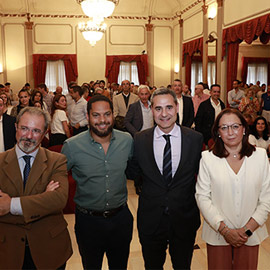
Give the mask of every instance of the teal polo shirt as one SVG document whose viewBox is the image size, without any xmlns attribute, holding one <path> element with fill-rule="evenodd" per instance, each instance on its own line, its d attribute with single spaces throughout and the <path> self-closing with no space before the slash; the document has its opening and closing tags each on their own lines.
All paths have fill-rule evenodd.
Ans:
<svg viewBox="0 0 270 270">
<path fill-rule="evenodd" d="M 129 159 L 131 158 L 133 150 L 133 140 L 130 134 L 116 130 L 113 130 L 108 150 L 105 156 L 102 145 L 94 140 L 89 131 L 88 130 L 66 140 L 63 145 L 62 152 L 67 158 L 67 168 L 72 170 L 72 175 L 77 184 L 75 197 L 74 198 L 75 203 L 82 207 L 90 210 L 103 211 L 120 207 L 122 205 L 127 201 L 127 191 L 125 170 Z"/>
</svg>

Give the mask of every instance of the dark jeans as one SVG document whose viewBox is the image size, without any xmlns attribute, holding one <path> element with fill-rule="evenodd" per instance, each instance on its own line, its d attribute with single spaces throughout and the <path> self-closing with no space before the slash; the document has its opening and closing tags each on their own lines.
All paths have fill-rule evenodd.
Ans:
<svg viewBox="0 0 270 270">
<path fill-rule="evenodd" d="M 37 268 L 34 263 L 32 257 L 30 250 L 28 245 L 26 245 L 25 250 L 24 262 L 23 265 L 22 270 L 30 270 L 37 269 Z M 63 265 L 56 269 L 58 270 L 65 270 L 66 264 L 66 262 L 64 265 Z M 50 258 L 47 259 L 50 260 Z"/>
<path fill-rule="evenodd" d="M 85 127 L 80 127 L 77 129 L 73 127 L 72 126 L 73 132 L 73 136 L 74 136 L 84 131 L 88 130 L 88 126 L 83 126 Z"/>
<path fill-rule="evenodd" d="M 102 216 L 93 216 L 81 213 L 80 211 L 76 209 L 75 218 L 76 216 L 75 228 L 75 232 L 80 254 L 81 256 L 84 269 L 101 269 L 104 254 L 105 252 L 108 260 L 109 269 L 127 269 L 128 258 L 129 256 L 130 243 L 132 238 L 133 226 L 133 217 L 127 206 L 126 206 L 113 216 L 106 218 Z"/>
<path fill-rule="evenodd" d="M 169 255 L 170 253 L 173 269 L 190 269 L 191 261 L 192 260 L 194 241 L 195 243 L 196 232 L 191 235 L 184 235 L 180 239 L 173 229 L 170 225 L 169 216 L 164 214 L 162 218 L 157 232 L 152 235 L 145 235 L 141 233 L 139 236 L 142 247 L 143 256 L 145 264 L 145 269 L 156 269 L 154 270 L 162 269 L 166 259 L 166 251 L 169 245 Z"/>
</svg>

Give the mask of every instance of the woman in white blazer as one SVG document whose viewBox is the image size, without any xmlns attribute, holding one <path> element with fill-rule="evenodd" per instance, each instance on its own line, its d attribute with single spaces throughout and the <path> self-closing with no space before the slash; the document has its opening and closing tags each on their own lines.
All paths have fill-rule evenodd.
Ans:
<svg viewBox="0 0 270 270">
<path fill-rule="evenodd" d="M 232 109 L 224 109 L 217 117 L 213 127 L 213 138 L 215 143 L 211 149 L 203 152 L 200 164 L 198 179 L 196 186 L 196 200 L 199 207 L 204 218 L 204 222 L 202 232 L 202 239 L 207 242 L 208 265 L 209 269 L 257 269 L 259 245 L 268 235 L 265 224 L 270 210 L 270 180 L 269 163 L 266 152 L 263 148 L 256 148 L 248 142 L 248 126 L 243 116 L 238 110 Z"/>
</svg>

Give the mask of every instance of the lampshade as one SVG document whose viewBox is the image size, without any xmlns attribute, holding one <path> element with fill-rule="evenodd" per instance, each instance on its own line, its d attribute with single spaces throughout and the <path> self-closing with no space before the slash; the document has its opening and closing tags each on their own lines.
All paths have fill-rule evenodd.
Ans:
<svg viewBox="0 0 270 270">
<path fill-rule="evenodd" d="M 117 5 L 119 1 L 120 0 L 77 0 L 77 1 L 81 6 L 83 11 L 88 17 L 93 18 L 94 21 L 101 22 L 107 17 L 111 15 L 112 15 L 113 12 L 116 4 Z"/>
<path fill-rule="evenodd" d="M 96 42 L 100 40 L 105 32 L 106 28 L 107 27 L 105 23 L 101 24 L 97 24 L 97 23 L 93 21 L 89 21 L 86 23 L 83 22 L 79 24 L 79 29 L 82 33 L 84 38 L 90 42 L 91 46 L 93 46 L 97 43 Z"/>
</svg>

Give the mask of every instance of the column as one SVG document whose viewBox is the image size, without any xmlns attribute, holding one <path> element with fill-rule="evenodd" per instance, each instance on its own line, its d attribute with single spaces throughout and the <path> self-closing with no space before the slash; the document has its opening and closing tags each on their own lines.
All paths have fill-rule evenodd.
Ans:
<svg viewBox="0 0 270 270">
<path fill-rule="evenodd" d="M 145 25 L 146 29 L 147 39 L 147 49 L 148 61 L 149 73 L 148 80 L 150 85 L 153 86 L 154 84 L 154 63 L 153 46 L 154 39 L 153 32 L 153 24 L 151 24 L 151 16 L 149 16 L 148 24 Z"/>
<path fill-rule="evenodd" d="M 26 78 L 27 82 L 29 82 L 31 86 L 31 88 L 34 88 L 33 66 L 33 25 L 34 23 L 30 21 L 30 15 L 31 14 L 27 13 L 27 22 L 25 22 L 26 40 L 25 39 L 26 49 Z"/>
<path fill-rule="evenodd" d="M 208 16 L 207 11 L 208 7 L 205 4 L 205 0 L 204 3 L 202 7 L 203 13 L 203 53 L 202 57 L 203 69 L 203 81 L 204 83 L 208 83 L 207 73 L 208 67 L 208 43 L 205 42 L 208 40 Z"/>
<path fill-rule="evenodd" d="M 180 30 L 179 41 L 180 45 L 179 56 L 179 71 L 180 73 L 179 78 L 183 83 L 184 81 L 184 76 L 183 72 L 184 68 L 183 69 L 182 62 L 184 61 L 183 56 L 183 20 L 181 17 L 179 20 Z"/>
</svg>

